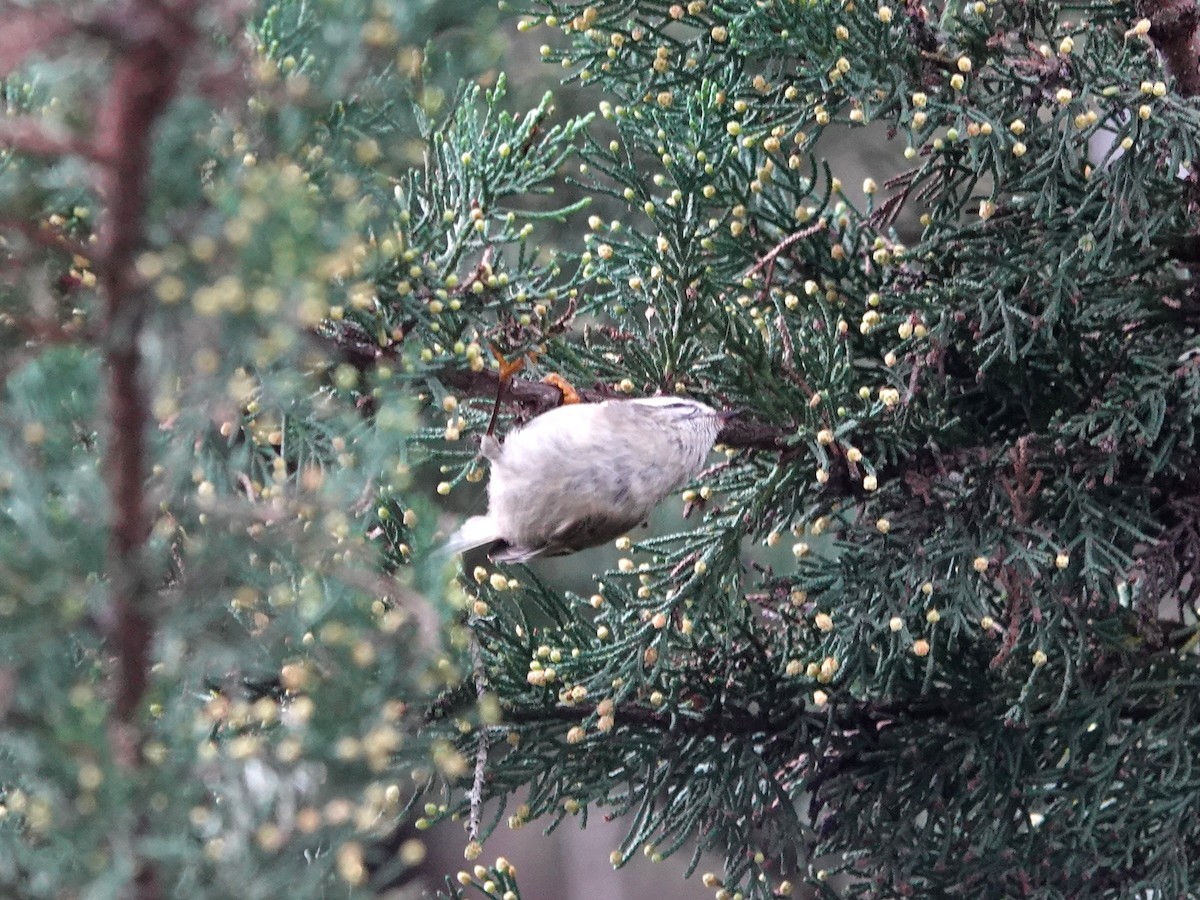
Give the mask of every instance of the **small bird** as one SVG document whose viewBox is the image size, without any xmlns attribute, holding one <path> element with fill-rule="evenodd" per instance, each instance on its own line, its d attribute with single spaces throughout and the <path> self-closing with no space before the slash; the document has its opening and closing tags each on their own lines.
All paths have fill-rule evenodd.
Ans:
<svg viewBox="0 0 1200 900">
<path fill-rule="evenodd" d="M 491 462 L 487 515 L 470 517 L 447 543 L 451 554 L 486 545 L 494 561 L 523 562 L 538 556 L 564 555 L 614 539 L 646 519 L 658 502 L 699 473 L 724 422 L 733 415 L 692 400 L 674 396 L 560 406 L 540 415 L 507 436 L 503 444 L 490 435 L 484 437 L 480 452 Z"/>
</svg>

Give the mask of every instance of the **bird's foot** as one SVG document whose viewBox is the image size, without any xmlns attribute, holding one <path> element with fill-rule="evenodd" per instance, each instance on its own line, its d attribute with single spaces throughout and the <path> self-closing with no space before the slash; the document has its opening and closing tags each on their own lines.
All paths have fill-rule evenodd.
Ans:
<svg viewBox="0 0 1200 900">
<path fill-rule="evenodd" d="M 489 343 L 489 348 L 497 361 L 499 378 L 502 383 L 506 383 L 526 366 L 526 354 L 521 354 L 511 360 L 507 359 L 494 343 Z"/>
<path fill-rule="evenodd" d="M 560 375 L 552 373 L 543 378 L 541 382 L 552 385 L 558 389 L 562 396 L 562 405 L 581 403 L 581 398 L 576 389 L 564 378 Z"/>
</svg>

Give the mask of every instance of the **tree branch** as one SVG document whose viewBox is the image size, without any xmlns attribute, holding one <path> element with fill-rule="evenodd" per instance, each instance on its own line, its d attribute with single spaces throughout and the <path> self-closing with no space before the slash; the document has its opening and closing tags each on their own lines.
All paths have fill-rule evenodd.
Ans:
<svg viewBox="0 0 1200 900">
<path fill-rule="evenodd" d="M 814 224 L 791 234 L 777 244 L 744 273 L 744 277 L 751 276 L 766 266 L 772 267 L 777 257 L 785 250 L 799 241 L 812 236 L 825 228 L 825 220 L 819 220 Z"/>
<path fill-rule="evenodd" d="M 1167 72 L 1175 79 L 1179 93 L 1189 97 L 1200 95 L 1200 13 L 1194 0 L 1141 0 L 1137 6 L 1139 13 L 1151 22 L 1149 37 L 1160 54 Z"/>
<path fill-rule="evenodd" d="M 22 116 L 0 121 L 0 147 L 24 154 L 30 155 L 56 157 L 79 155 L 89 159 L 96 159 L 96 150 L 90 142 L 70 133 L 61 131 L 34 117 Z"/>
<path fill-rule="evenodd" d="M 22 219 L 0 218 L 0 231 L 8 230 L 18 232 L 29 242 L 49 249 L 58 250 L 85 258 L 89 258 L 95 253 L 92 248 L 61 233 L 48 227 L 40 227 L 36 224 Z"/>
<path fill-rule="evenodd" d="M 778 452 L 787 449 L 784 430 L 776 426 L 734 418 L 724 424 L 716 440 L 725 446 L 737 449 L 751 449 Z M 502 401 L 532 407 L 536 414 L 561 405 L 562 392 L 552 384 L 513 378 L 509 381 Z M 499 387 L 499 374 L 494 370 L 485 369 L 477 372 L 469 370 L 445 370 L 438 377 L 447 386 L 465 395 L 481 397 L 494 397 Z M 577 393 L 584 402 L 598 402 L 614 397 L 611 391 L 576 387 Z"/>
<path fill-rule="evenodd" d="M 151 607 L 155 592 L 143 555 L 152 521 L 146 500 L 147 438 L 151 400 L 142 376 L 140 337 L 149 300 L 139 286 L 134 261 L 142 246 L 155 127 L 176 94 L 181 72 L 196 38 L 190 2 L 172 6 L 151 0 L 131 0 L 107 12 L 120 37 L 110 42 L 114 56 L 110 77 L 98 107 L 90 146 L 95 148 L 95 183 L 101 206 L 95 257 L 103 311 L 103 345 L 110 422 L 103 463 L 110 500 L 108 563 L 109 596 L 103 623 L 107 643 L 114 656 L 113 701 L 109 730 L 112 752 L 118 764 L 132 770 L 139 766 L 144 736 L 138 720 L 148 683 L 155 624 Z M 139 900 L 155 900 L 164 894 L 154 866 L 144 859 L 138 859 L 131 892 Z M 139 818 L 136 830 L 144 833 L 145 823 Z"/>
<path fill-rule="evenodd" d="M 146 453 L 145 440 L 151 403 L 140 377 L 141 356 L 138 343 L 147 301 L 138 290 L 133 260 L 143 241 L 142 218 L 146 204 L 154 127 L 174 96 L 181 67 L 195 36 L 191 22 L 149 0 L 139 0 L 123 9 L 129 20 L 127 34 L 138 36 L 121 45 L 107 89 L 97 114 L 94 143 L 105 163 L 97 168 L 96 187 L 104 205 L 95 256 L 99 263 L 98 286 L 105 304 L 104 339 L 111 423 L 105 465 L 112 506 L 109 559 L 111 589 L 109 635 L 119 660 L 114 709 L 118 725 L 131 726 L 146 687 L 153 628 L 149 614 L 150 588 L 141 555 L 150 531 L 150 519 L 145 500 Z"/>
<path fill-rule="evenodd" d="M 490 742 L 487 728 L 482 726 L 478 730 L 472 786 L 469 795 L 469 809 L 467 827 L 468 840 L 477 845 L 481 840 L 481 822 Z M 486 672 L 484 667 L 477 633 L 472 629 L 470 636 L 473 677 L 477 703 L 481 702 L 487 691 Z"/>
<path fill-rule="evenodd" d="M 780 723 L 764 712 L 755 714 L 744 710 L 727 707 L 707 711 L 701 714 L 683 715 L 652 710 L 638 704 L 626 704 L 615 709 L 616 722 L 629 723 L 667 733 L 685 733 L 719 738 L 773 734 L 780 730 Z M 595 704 L 583 703 L 569 706 L 524 707 L 504 706 L 503 721 L 508 724 L 533 724 L 550 721 L 574 723 L 583 723 L 597 712 Z M 809 725 L 819 730 L 824 726 L 825 714 L 805 711 L 801 715 L 790 709 L 788 716 L 790 723 L 806 719 Z"/>
</svg>

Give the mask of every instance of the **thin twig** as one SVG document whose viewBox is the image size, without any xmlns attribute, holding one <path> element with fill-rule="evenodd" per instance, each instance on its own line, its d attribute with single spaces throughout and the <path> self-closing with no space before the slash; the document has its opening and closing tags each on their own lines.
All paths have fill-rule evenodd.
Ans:
<svg viewBox="0 0 1200 900">
<path fill-rule="evenodd" d="M 480 841 L 480 833 L 489 746 L 488 730 L 481 721 L 478 731 L 478 737 L 472 785 L 469 795 L 469 811 L 467 825 L 468 840 L 477 845 Z M 481 701 L 486 693 L 486 676 L 477 635 L 472 630 L 470 640 L 473 675 L 477 701 Z"/>
<path fill-rule="evenodd" d="M 766 266 L 774 264 L 774 260 L 785 250 L 797 242 L 813 235 L 825 228 L 825 220 L 820 220 L 809 227 L 793 233 L 781 241 L 763 256 L 745 272 L 743 278 L 754 274 Z"/>
<path fill-rule="evenodd" d="M 816 394 L 807 381 L 794 366 L 794 348 L 790 332 L 782 314 L 776 317 L 776 329 L 781 338 L 782 350 L 780 366 L 785 376 L 802 390 L 811 404 Z"/>
<path fill-rule="evenodd" d="M 497 419 L 500 411 L 505 390 L 511 380 L 498 376 L 495 399 L 489 419 L 486 431 L 486 435 L 490 437 L 494 436 Z"/>
<path fill-rule="evenodd" d="M 88 141 L 64 131 L 60 131 L 29 115 L 0 120 L 0 147 L 23 154 L 58 158 L 75 155 L 94 160 L 98 159 L 96 148 Z"/>
<path fill-rule="evenodd" d="M 95 253 L 94 249 L 49 227 L 43 227 L 25 220 L 10 218 L 0 218 L 0 231 L 16 231 L 31 243 L 50 249 L 62 251 L 88 260 Z"/>
</svg>

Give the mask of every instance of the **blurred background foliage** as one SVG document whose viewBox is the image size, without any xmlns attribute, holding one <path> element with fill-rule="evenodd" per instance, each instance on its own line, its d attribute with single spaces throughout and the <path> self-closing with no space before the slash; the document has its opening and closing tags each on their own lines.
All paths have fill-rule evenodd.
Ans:
<svg viewBox="0 0 1200 900">
<path fill-rule="evenodd" d="M 419 429 L 418 399 L 395 380 L 400 363 L 360 371 L 321 330 L 362 300 L 364 267 L 380 265 L 379 242 L 411 204 L 447 200 L 419 181 L 431 134 L 453 115 L 475 115 L 484 103 L 462 83 L 494 84 L 507 45 L 494 4 L 262 3 L 247 20 L 236 4 L 211 4 L 196 13 L 198 44 L 188 59 L 179 94 L 157 126 L 135 287 L 150 303 L 140 347 L 154 426 L 148 438 L 153 531 L 141 557 L 152 583 L 153 659 L 137 767 L 121 766 L 112 748 L 113 651 L 101 640 L 110 606 L 105 557 L 112 508 L 102 480 L 109 408 L 99 359 L 107 335 L 89 250 L 107 210 L 79 156 L 0 151 L 0 200 L 5 228 L 0 253 L 0 329 L 5 387 L 0 434 L 0 893 L 10 897 L 119 896 L 325 896 L 336 884 L 398 890 L 426 865 L 427 850 L 405 812 L 432 780 L 461 777 L 464 761 L 437 728 L 424 728 L 425 703 L 460 676 L 444 626 L 461 604 L 461 593 L 447 590 L 446 559 L 430 555 L 437 517 L 406 441 Z M 99 3 L 68 10 L 77 27 L 59 45 L 36 47 L 0 84 L 4 117 L 83 137 L 93 126 L 120 53 L 86 25 L 142 9 Z M 35 10 L 45 26 L 61 6 Z"/>
</svg>

